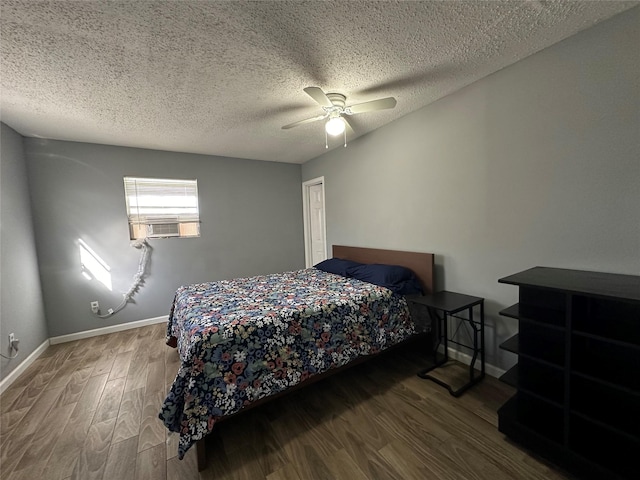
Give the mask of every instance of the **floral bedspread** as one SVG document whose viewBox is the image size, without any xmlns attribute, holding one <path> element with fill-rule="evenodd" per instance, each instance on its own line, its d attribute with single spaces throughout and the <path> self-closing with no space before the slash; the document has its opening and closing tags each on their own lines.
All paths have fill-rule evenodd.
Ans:
<svg viewBox="0 0 640 480">
<path fill-rule="evenodd" d="M 180 459 L 192 445 L 211 431 L 217 419 L 234 413 L 252 402 L 287 389 L 314 375 L 346 364 L 358 357 L 377 353 L 409 337 L 414 331 L 406 301 L 386 288 L 312 268 L 290 272 L 183 286 L 177 290 L 168 321 L 167 340 L 176 337 L 182 365 L 158 415 L 167 428 L 180 434 L 178 454 Z"/>
</svg>

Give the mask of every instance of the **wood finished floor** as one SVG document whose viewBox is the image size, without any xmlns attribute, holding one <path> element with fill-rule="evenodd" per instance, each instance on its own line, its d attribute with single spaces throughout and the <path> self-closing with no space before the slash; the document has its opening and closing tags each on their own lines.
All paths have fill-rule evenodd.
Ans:
<svg viewBox="0 0 640 480">
<path fill-rule="evenodd" d="M 477 479 L 505 480 L 522 479 L 558 480 L 570 478 L 506 440 L 497 429 L 497 409 L 514 391 L 490 376 L 456 400 L 435 383 L 419 379 L 414 373 L 424 366 L 423 354 L 415 349 L 389 353 L 222 423 L 207 443 L 210 467 L 198 473 L 194 446 L 181 462 L 177 457 L 177 435 L 169 434 L 156 415 L 178 368 L 178 353 L 164 344 L 164 325 L 155 325 L 84 340 L 51 346 L 0 397 L 0 476 L 2 480 L 43 479 L 53 480 L 204 479 L 291 480 L 340 479 Z M 457 363 L 439 370 L 445 380 L 455 381 L 468 370 Z"/>
</svg>

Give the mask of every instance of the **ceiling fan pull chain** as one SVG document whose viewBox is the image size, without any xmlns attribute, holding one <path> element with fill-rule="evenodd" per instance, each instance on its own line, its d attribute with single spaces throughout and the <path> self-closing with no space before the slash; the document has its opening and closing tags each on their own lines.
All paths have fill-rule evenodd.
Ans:
<svg viewBox="0 0 640 480">
<path fill-rule="evenodd" d="M 328 135 L 325 129 L 325 148 L 328 149 Z"/>
<path fill-rule="evenodd" d="M 343 133 L 344 133 L 344 146 L 346 149 L 347 145 L 346 132 L 346 128 Z"/>
</svg>

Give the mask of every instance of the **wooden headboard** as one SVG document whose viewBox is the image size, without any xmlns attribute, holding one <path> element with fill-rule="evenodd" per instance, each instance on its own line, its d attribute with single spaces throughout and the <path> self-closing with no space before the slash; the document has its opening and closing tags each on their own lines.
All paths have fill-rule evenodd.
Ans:
<svg viewBox="0 0 640 480">
<path fill-rule="evenodd" d="M 434 254 L 426 253 L 402 251 L 378 249 L 333 245 L 332 251 L 333 257 L 369 264 L 377 263 L 403 266 L 411 269 L 422 284 L 426 294 L 435 293 L 434 270 Z"/>
</svg>

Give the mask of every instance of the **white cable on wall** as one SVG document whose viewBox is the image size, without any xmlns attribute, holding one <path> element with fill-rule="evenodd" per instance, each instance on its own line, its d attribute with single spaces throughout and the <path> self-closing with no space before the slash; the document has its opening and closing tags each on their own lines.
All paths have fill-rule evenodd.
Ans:
<svg viewBox="0 0 640 480">
<path fill-rule="evenodd" d="M 107 314 L 102 315 L 97 313 L 95 315 L 100 318 L 107 318 L 122 310 L 138 290 L 144 283 L 144 278 L 146 270 L 150 257 L 151 248 L 146 239 L 142 238 L 131 243 L 131 246 L 138 249 L 142 249 L 137 272 L 134 276 L 132 285 L 127 292 L 123 294 L 123 300 L 115 309 L 109 309 Z"/>
</svg>

